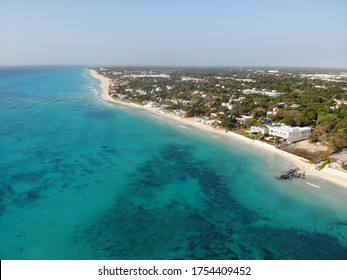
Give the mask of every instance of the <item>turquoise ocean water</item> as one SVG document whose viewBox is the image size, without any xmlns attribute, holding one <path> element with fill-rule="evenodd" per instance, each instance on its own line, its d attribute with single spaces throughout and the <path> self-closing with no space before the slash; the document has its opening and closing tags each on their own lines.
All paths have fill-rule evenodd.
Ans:
<svg viewBox="0 0 347 280">
<path fill-rule="evenodd" d="M 347 190 L 314 178 L 289 182 L 280 181 L 276 178 L 291 165 L 280 158 L 235 142 L 160 118 L 147 112 L 105 102 L 100 97 L 99 81 L 93 79 L 87 69 L 75 67 L 27 67 L 23 68 L 0 68 L 0 259 L 347 259 Z M 313 187 L 307 183 L 317 184 L 320 188 Z"/>
</svg>

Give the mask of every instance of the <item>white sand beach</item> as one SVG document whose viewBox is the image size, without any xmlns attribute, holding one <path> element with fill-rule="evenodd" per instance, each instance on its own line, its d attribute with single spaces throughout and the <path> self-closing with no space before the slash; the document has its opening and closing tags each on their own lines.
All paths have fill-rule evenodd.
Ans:
<svg viewBox="0 0 347 280">
<path fill-rule="evenodd" d="M 120 104 L 139 109 L 147 110 L 153 114 L 160 114 L 161 117 L 169 118 L 187 125 L 215 134 L 219 136 L 229 138 L 233 141 L 237 141 L 251 146 L 260 148 L 277 155 L 283 158 L 306 173 L 306 175 L 319 177 L 338 185 L 347 188 L 347 173 L 338 171 L 331 168 L 327 167 L 320 171 L 314 168 L 314 165 L 309 163 L 309 161 L 284 151 L 278 149 L 271 145 L 257 140 L 253 140 L 232 132 L 227 132 L 222 129 L 217 129 L 207 125 L 199 123 L 197 118 L 180 118 L 173 114 L 165 113 L 156 108 L 115 100 L 109 94 L 109 90 L 110 80 L 93 70 L 90 70 L 92 76 L 101 81 L 102 94 L 101 96 L 104 100 Z"/>
</svg>

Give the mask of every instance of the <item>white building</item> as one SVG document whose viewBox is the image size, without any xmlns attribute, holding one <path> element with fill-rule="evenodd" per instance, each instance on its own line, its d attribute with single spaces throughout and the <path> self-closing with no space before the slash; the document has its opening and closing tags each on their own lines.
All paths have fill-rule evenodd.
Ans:
<svg viewBox="0 0 347 280">
<path fill-rule="evenodd" d="M 262 126 L 252 126 L 250 130 L 251 133 L 257 133 L 259 132 L 265 135 L 276 136 L 280 138 L 286 143 L 291 143 L 307 139 L 309 134 L 311 133 L 311 128 L 309 127 L 293 127 L 285 125 L 266 125 Z"/>
<path fill-rule="evenodd" d="M 250 132 L 253 133 L 259 133 L 259 132 L 263 134 L 264 135 L 268 135 L 269 133 L 269 128 L 266 126 L 251 126 Z"/>
<path fill-rule="evenodd" d="M 233 107 L 233 105 L 232 104 L 223 102 L 221 105 L 228 108 L 230 111 Z"/>
<path fill-rule="evenodd" d="M 268 125 L 266 126 L 270 129 L 268 134 L 272 136 L 276 136 L 282 138 L 285 142 L 290 143 L 299 141 L 307 139 L 309 134 L 311 133 L 311 128 L 309 127 L 293 127 L 285 125 L 276 126 Z"/>
<path fill-rule="evenodd" d="M 243 115 L 239 118 L 236 118 L 236 120 L 242 123 L 245 123 L 253 119 L 253 116 L 249 116 Z"/>
<path fill-rule="evenodd" d="M 139 90 L 141 89 L 135 91 L 141 95 L 147 95 L 147 92 L 143 90 Z"/>
<path fill-rule="evenodd" d="M 248 89 L 241 91 L 245 94 L 257 94 L 266 95 L 272 97 L 277 97 L 283 94 L 284 93 L 279 92 L 275 90 L 269 91 L 264 90 L 264 89 L 262 90 L 254 88 L 252 89 Z"/>
<path fill-rule="evenodd" d="M 274 107 L 271 111 L 267 111 L 267 116 L 272 115 L 276 115 L 278 112 L 278 107 Z"/>
</svg>

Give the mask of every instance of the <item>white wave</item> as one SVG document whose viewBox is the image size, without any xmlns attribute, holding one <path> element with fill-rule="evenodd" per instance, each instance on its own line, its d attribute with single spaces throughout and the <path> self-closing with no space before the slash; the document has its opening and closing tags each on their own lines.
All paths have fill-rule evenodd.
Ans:
<svg viewBox="0 0 347 280">
<path fill-rule="evenodd" d="M 321 188 L 321 187 L 312 183 L 306 182 L 305 181 L 306 184 L 315 188 Z"/>
<path fill-rule="evenodd" d="M 188 130 L 192 130 L 191 129 L 187 127 L 182 125 L 177 125 L 180 127 Z"/>
<path fill-rule="evenodd" d="M 162 118 L 156 115 L 152 114 L 150 115 L 158 119 L 162 120 Z"/>
</svg>

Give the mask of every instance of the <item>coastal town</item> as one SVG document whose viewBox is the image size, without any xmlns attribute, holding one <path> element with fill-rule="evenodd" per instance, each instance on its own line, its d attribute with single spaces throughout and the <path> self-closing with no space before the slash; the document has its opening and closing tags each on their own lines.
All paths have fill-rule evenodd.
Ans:
<svg viewBox="0 0 347 280">
<path fill-rule="evenodd" d="M 250 139 L 295 155 L 305 159 L 313 164 L 316 170 L 320 170 L 327 166 L 341 173 L 347 174 L 347 73 L 333 71 L 297 69 L 219 68 L 179 68 L 102 67 L 92 69 L 108 79 L 107 88 L 108 94 L 113 100 L 127 104 L 136 104 L 145 108 L 150 108 L 162 113 L 179 118 L 192 120 L 196 123 L 208 126 L 212 128 L 238 134 Z"/>
</svg>

